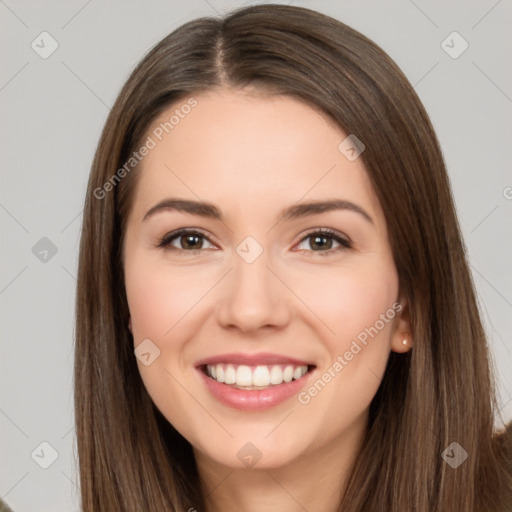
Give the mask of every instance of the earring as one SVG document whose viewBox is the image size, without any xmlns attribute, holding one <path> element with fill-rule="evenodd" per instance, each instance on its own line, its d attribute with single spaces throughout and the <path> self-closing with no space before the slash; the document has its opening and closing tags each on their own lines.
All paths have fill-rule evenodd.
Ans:
<svg viewBox="0 0 512 512">
<path fill-rule="evenodd" d="M 408 346 L 410 345 L 408 337 L 408 334 L 406 334 L 402 342 L 402 343 L 404 346 Z"/>
</svg>

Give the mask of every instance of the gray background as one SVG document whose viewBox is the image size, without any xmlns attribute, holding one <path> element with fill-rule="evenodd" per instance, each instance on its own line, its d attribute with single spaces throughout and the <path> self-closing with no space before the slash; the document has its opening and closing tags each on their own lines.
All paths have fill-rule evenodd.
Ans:
<svg viewBox="0 0 512 512">
<path fill-rule="evenodd" d="M 1 358 L 0 422 L 1 440 L 0 494 L 16 511 L 78 511 L 72 400 L 73 327 L 76 266 L 82 206 L 90 163 L 107 113 L 129 72 L 148 49 L 177 26 L 194 17 L 221 13 L 242 3 L 217 0 L 175 1 L 116 1 L 84 0 L 36 2 L 0 0 L 1 77 L 0 82 L 1 128 L 1 185 L 0 194 L 1 252 L 0 292 L 2 353 Z M 445 155 L 481 305 L 497 368 L 501 408 L 506 419 L 512 419 L 512 325 L 511 219 L 512 201 L 511 150 L 512 133 L 511 0 L 458 2 L 416 0 L 386 1 L 296 1 L 292 4 L 310 7 L 334 16 L 369 36 L 393 57 L 415 87 L 434 123 Z M 468 50 L 454 60 L 440 45 L 455 30 L 470 44 Z M 42 44 L 37 36 L 46 30 L 58 43 L 58 49 L 45 60 L 31 48 L 32 40 L 49 49 L 49 40 Z M 450 37 L 446 43 L 452 53 L 462 48 L 462 41 Z M 47 470 L 39 466 L 52 462 L 52 449 L 40 442 L 46 441 L 59 455 Z"/>
</svg>

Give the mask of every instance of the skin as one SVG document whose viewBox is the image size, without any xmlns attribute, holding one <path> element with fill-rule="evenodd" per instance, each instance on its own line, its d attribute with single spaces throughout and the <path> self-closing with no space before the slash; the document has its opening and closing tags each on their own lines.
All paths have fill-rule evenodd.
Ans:
<svg viewBox="0 0 512 512">
<path fill-rule="evenodd" d="M 384 215 L 373 191 L 361 158 L 351 162 L 337 148 L 347 135 L 325 115 L 292 97 L 264 95 L 255 91 L 222 89 L 194 96 L 199 104 L 143 159 L 126 230 L 124 257 L 126 288 L 135 347 L 148 338 L 160 349 L 160 356 L 148 367 L 137 361 L 143 381 L 156 406 L 193 447 L 210 510 L 235 511 L 335 511 L 340 494 L 366 434 L 369 405 L 378 388 L 390 351 L 405 352 L 412 346 L 401 343 L 410 331 L 407 305 L 399 296 L 399 283 L 388 239 Z M 220 403 L 209 393 L 195 368 L 196 361 L 219 354 L 272 352 L 313 362 L 317 367 L 304 386 L 305 390 L 346 351 L 357 336 L 400 300 L 404 308 L 305 406 L 295 397 L 264 411 L 242 411 Z M 340 198 L 356 204 L 371 217 L 372 223 L 353 210 L 336 210 L 278 222 L 280 212 L 291 204 Z M 211 202 L 223 213 L 223 221 L 170 209 L 162 210 L 143 221 L 146 212 L 162 200 L 170 197 Z M 195 251 L 187 249 L 186 240 L 175 238 L 171 247 L 158 247 L 159 240 L 178 228 L 195 228 L 205 235 Z M 263 248 L 263 253 L 250 265 L 236 253 L 236 247 L 249 235 Z M 335 250 L 341 245 L 328 237 L 320 249 L 311 233 L 327 227 L 352 241 L 352 249 Z M 258 448 L 262 458 L 251 469 L 243 465 L 236 454 L 248 441 Z M 184 103 L 173 105 L 155 120 L 147 135 Z"/>
</svg>

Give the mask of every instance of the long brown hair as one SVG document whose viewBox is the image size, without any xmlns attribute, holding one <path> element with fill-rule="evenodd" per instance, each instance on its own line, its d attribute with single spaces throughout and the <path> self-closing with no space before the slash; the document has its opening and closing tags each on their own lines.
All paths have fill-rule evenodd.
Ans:
<svg viewBox="0 0 512 512">
<path fill-rule="evenodd" d="M 241 88 L 251 86 L 266 93 L 290 95 L 323 110 L 348 134 L 355 134 L 367 146 L 361 156 L 385 215 L 402 294 L 408 301 L 415 347 L 408 355 L 391 354 L 383 381 L 370 407 L 370 427 L 338 509 L 344 512 L 404 512 L 503 511 L 511 494 L 510 433 L 499 436 L 493 431 L 495 404 L 488 350 L 443 159 L 432 125 L 415 92 L 395 63 L 375 44 L 345 24 L 309 9 L 278 5 L 260 5 L 241 9 L 221 18 L 202 18 L 186 23 L 157 44 L 136 67 L 119 94 L 103 130 L 92 167 L 85 204 L 80 249 L 76 312 L 75 407 L 82 504 L 84 512 L 204 510 L 204 501 L 191 446 L 156 409 L 143 385 L 133 352 L 133 340 L 127 326 L 129 316 L 122 267 L 123 232 L 138 174 L 136 169 L 118 173 L 143 138 L 152 120 L 169 105 L 218 87 Z M 467 460 L 454 470 L 440 454 L 455 441 L 467 452 Z"/>
</svg>

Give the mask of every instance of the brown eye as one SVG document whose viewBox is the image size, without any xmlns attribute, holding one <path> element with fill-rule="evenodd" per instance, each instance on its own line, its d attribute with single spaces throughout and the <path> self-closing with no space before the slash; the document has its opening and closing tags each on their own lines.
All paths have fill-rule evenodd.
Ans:
<svg viewBox="0 0 512 512">
<path fill-rule="evenodd" d="M 310 241 L 310 247 L 314 250 L 328 250 L 332 248 L 333 243 L 333 239 L 324 235 L 314 235 L 309 237 Z"/>
<path fill-rule="evenodd" d="M 352 247 L 350 242 L 339 235 L 335 232 L 328 230 L 319 230 L 321 231 L 316 231 L 309 234 L 302 239 L 298 246 L 298 250 L 303 250 L 315 252 L 333 252 L 339 250 L 347 249 Z"/>
<path fill-rule="evenodd" d="M 170 233 L 160 240 L 157 247 L 162 247 L 170 250 L 187 251 L 192 251 L 201 250 L 207 248 L 212 248 L 213 246 L 204 235 L 196 231 L 186 230 L 180 230 L 176 232 Z M 205 244 L 210 244 L 210 247 L 205 247 Z"/>
<path fill-rule="evenodd" d="M 182 248 L 187 249 L 198 249 L 202 248 L 203 240 L 201 236 L 194 234 L 188 234 L 182 235 L 178 239 Z"/>
</svg>

